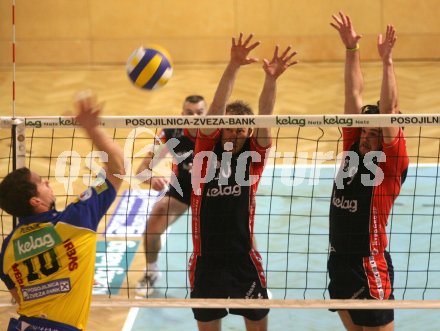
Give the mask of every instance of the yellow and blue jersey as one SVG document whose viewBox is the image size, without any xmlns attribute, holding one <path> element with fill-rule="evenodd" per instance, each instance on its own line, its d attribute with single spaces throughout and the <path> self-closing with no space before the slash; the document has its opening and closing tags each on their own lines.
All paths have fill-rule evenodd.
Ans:
<svg viewBox="0 0 440 331">
<path fill-rule="evenodd" d="M 21 316 L 42 318 L 70 325 L 84 331 L 86 326 L 91 300 L 96 252 L 96 232 L 100 220 L 114 201 L 117 193 L 109 181 L 102 181 L 97 185 L 89 188 L 79 196 L 77 201 L 67 206 L 65 210 L 61 212 L 54 210 L 20 219 L 19 224 L 8 237 L 4 240 L 0 257 L 0 277 L 9 289 L 16 289 L 20 298 L 18 312 Z"/>
</svg>

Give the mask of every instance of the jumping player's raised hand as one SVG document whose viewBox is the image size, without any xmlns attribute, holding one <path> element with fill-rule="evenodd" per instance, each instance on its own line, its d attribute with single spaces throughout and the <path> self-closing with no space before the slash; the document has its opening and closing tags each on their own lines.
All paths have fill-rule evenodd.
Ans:
<svg viewBox="0 0 440 331">
<path fill-rule="evenodd" d="M 244 41 L 243 33 L 240 34 L 237 40 L 234 36 L 232 39 L 232 43 L 230 55 L 230 62 L 235 64 L 239 66 L 254 63 L 258 61 L 258 58 L 253 57 L 249 57 L 249 53 L 261 43 L 259 41 L 251 43 L 251 39 L 253 38 L 253 34 L 250 34 Z"/>
<path fill-rule="evenodd" d="M 283 53 L 279 56 L 279 46 L 277 45 L 274 50 L 274 54 L 271 60 L 263 59 L 263 68 L 266 74 L 272 78 L 276 79 L 289 67 L 298 63 L 298 61 L 290 61 L 297 53 L 296 51 L 291 51 L 291 46 L 288 46 Z"/>
<path fill-rule="evenodd" d="M 339 12 L 339 16 L 333 14 L 332 17 L 334 21 L 329 24 L 336 29 L 339 33 L 342 41 L 347 49 L 353 49 L 357 47 L 358 42 L 362 36 L 356 33 L 352 24 L 350 17 L 342 12 Z"/>
<path fill-rule="evenodd" d="M 396 32 L 396 31 L 393 25 L 387 25 L 385 36 L 385 40 L 382 34 L 379 34 L 377 40 L 377 45 L 379 54 L 383 62 L 384 61 L 391 61 L 392 59 L 392 50 L 394 46 L 397 39 Z"/>
</svg>

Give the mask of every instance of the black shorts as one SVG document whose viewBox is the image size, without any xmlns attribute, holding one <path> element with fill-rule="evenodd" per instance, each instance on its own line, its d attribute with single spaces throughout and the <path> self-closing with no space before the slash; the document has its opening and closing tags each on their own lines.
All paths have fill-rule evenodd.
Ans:
<svg viewBox="0 0 440 331">
<path fill-rule="evenodd" d="M 228 298 L 237 299 L 268 299 L 267 288 L 262 286 L 257 269 L 250 258 L 245 258 L 241 260 L 231 261 L 205 261 L 200 256 L 197 260 L 195 272 L 194 287 L 191 293 L 191 298 L 219 298 L 224 299 Z M 207 322 L 223 318 L 229 313 L 243 316 L 252 321 L 258 321 L 262 319 L 269 313 L 269 309 L 235 309 L 193 308 L 194 319 L 203 322 Z"/>
<path fill-rule="evenodd" d="M 178 192 L 174 186 L 175 185 L 170 185 L 168 190 L 165 194 L 166 196 L 170 196 L 187 205 L 190 206 L 191 202 L 191 189 L 192 191 L 191 183 L 183 180 L 179 180 L 179 184 L 182 190 L 183 196 Z"/>
<path fill-rule="evenodd" d="M 330 281 L 328 287 L 331 299 L 359 299 L 394 300 L 393 292 L 394 270 L 389 252 L 385 252 L 369 257 L 355 257 L 344 255 L 337 255 L 331 252 L 328 264 L 328 268 Z M 355 325 L 373 327 L 386 325 L 394 320 L 394 310 L 390 309 L 354 309 L 348 311 Z"/>
</svg>

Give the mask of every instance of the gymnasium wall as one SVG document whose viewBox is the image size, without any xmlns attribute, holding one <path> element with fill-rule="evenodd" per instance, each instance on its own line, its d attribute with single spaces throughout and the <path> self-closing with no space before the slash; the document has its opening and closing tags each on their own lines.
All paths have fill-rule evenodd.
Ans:
<svg viewBox="0 0 440 331">
<path fill-rule="evenodd" d="M 332 14 L 340 9 L 352 16 L 357 32 L 363 35 L 361 46 L 363 59 L 377 60 L 376 35 L 385 29 L 386 23 L 394 23 L 398 33 L 398 45 L 395 51 L 395 59 L 422 60 L 435 60 L 440 58 L 440 23 L 439 16 L 440 0 L 215 0 L 16 0 L 16 60 L 18 64 L 107 64 L 124 62 L 134 48 L 151 43 L 160 44 L 169 50 L 175 63 L 211 63 L 227 61 L 231 37 L 241 32 L 253 32 L 258 40 L 262 41 L 262 46 L 257 49 L 256 56 L 269 56 L 276 42 L 283 47 L 291 43 L 300 54 L 301 61 L 324 61 L 341 60 L 344 55 L 343 47 L 336 32 L 329 24 Z M 11 64 L 12 14 L 12 0 L 0 0 L 0 65 Z"/>
</svg>

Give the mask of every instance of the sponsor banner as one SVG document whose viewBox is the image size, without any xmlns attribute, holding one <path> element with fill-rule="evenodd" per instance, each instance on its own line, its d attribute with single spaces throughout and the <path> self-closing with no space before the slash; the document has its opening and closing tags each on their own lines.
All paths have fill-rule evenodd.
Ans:
<svg viewBox="0 0 440 331">
<path fill-rule="evenodd" d="M 71 128 L 80 126 L 79 122 L 77 121 L 75 117 L 69 117 L 65 116 L 61 117 L 49 116 L 51 117 L 28 117 L 24 118 L 24 125 L 27 127 L 41 128 L 58 127 L 67 127 Z M 102 121 L 100 121 L 100 126 L 105 126 L 105 123 Z"/>
<path fill-rule="evenodd" d="M 96 256 L 93 295 L 103 295 L 118 294 L 121 287 L 126 276 L 127 270 L 129 269 L 140 242 L 139 240 L 128 240 L 126 241 L 115 240 L 111 241 L 101 241 L 97 242 L 97 249 Z"/>
<path fill-rule="evenodd" d="M 345 126 L 362 127 L 405 126 L 421 126 L 419 124 L 437 126 L 440 124 L 440 116 L 431 114 L 416 114 L 412 115 L 404 114 L 388 114 L 376 115 L 352 114 L 348 115 L 343 114 L 339 115 L 278 115 L 256 116 L 220 116 L 198 117 L 174 116 L 131 116 L 123 117 L 109 116 L 100 118 L 100 126 L 123 128 L 129 127 L 134 128 L 142 127 L 183 128 L 187 127 L 194 128 L 209 127 L 213 128 L 224 127 L 308 127 L 324 126 L 329 127 Z M 32 117 L 18 118 L 26 127 L 41 128 L 66 127 L 77 127 L 80 125 L 74 117 L 62 117 L 51 116 L 47 117 Z M 8 124 L 8 118 L 1 118 L 0 124 Z"/>
<path fill-rule="evenodd" d="M 106 237 L 139 237 L 143 236 L 148 217 L 155 203 L 163 194 L 160 192 L 152 190 L 142 190 L 126 190 L 120 200 L 107 226 L 106 233 Z"/>
</svg>

